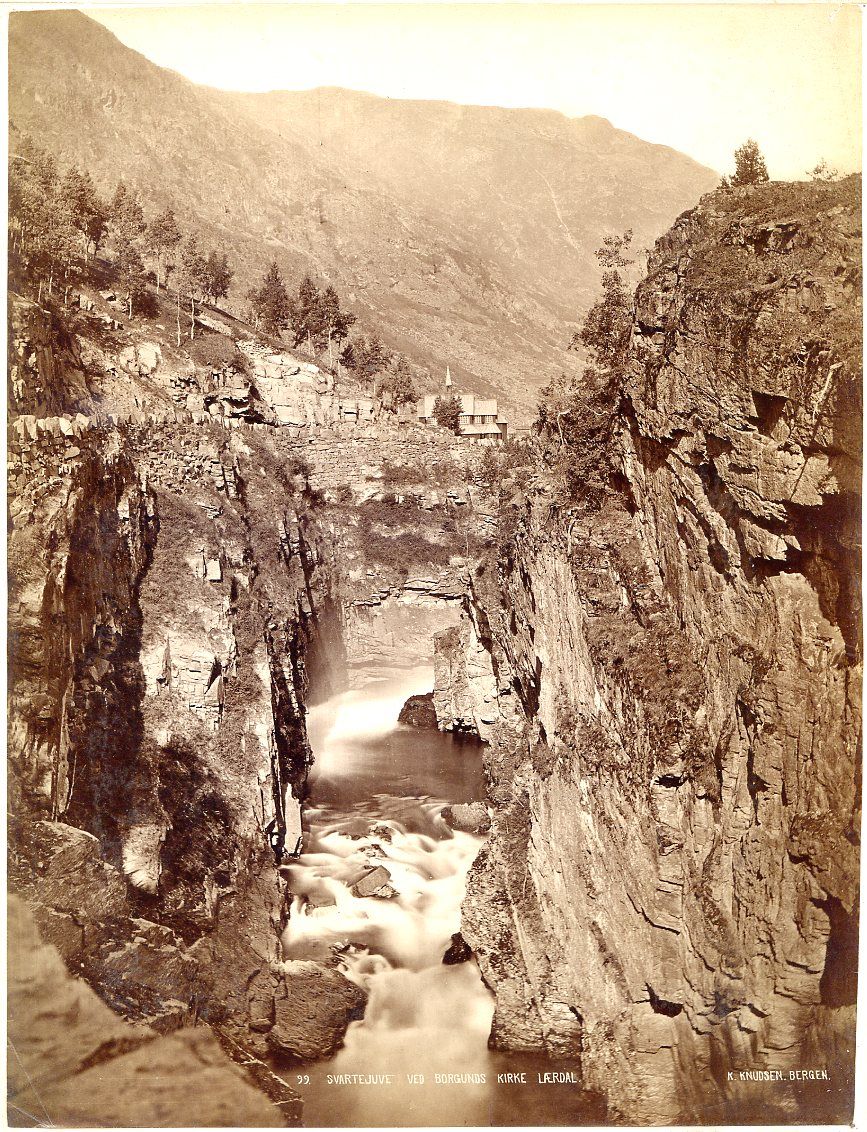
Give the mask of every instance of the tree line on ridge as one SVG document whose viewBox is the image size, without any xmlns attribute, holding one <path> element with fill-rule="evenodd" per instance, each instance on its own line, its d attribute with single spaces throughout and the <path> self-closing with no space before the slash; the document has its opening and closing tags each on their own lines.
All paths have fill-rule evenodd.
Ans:
<svg viewBox="0 0 867 1132">
<path fill-rule="evenodd" d="M 58 291 L 67 303 L 70 290 L 86 281 L 98 253 L 110 246 L 118 285 L 124 296 L 128 314 L 151 312 L 150 284 L 175 296 L 178 347 L 185 336 L 195 338 L 197 306 L 216 303 L 228 295 L 236 272 L 224 252 L 205 247 L 197 232 L 184 230 L 171 206 L 148 218 L 139 192 L 121 180 L 110 200 L 100 196 L 90 173 L 73 164 L 62 171 L 54 157 L 26 135 L 10 138 L 9 185 L 9 221 L 10 259 L 38 302 Z M 327 352 L 329 366 L 347 370 L 395 408 L 418 399 L 410 365 L 401 354 L 388 351 L 377 334 L 348 337 L 358 317 L 342 307 L 337 291 L 330 283 L 321 289 L 305 274 L 294 297 L 290 295 L 276 260 L 267 267 L 259 284 L 247 290 L 245 313 L 256 329 L 278 337 L 288 331 L 293 347 L 306 347 L 311 356 Z"/>
</svg>

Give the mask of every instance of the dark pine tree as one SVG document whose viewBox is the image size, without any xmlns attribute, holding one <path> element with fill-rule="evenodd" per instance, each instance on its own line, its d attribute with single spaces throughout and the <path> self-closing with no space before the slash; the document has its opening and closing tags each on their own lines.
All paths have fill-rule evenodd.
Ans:
<svg viewBox="0 0 867 1132">
<path fill-rule="evenodd" d="M 765 160 L 756 141 L 749 138 L 744 144 L 735 151 L 735 172 L 730 181 L 732 187 L 751 185 L 767 182 L 769 178 Z"/>
<path fill-rule="evenodd" d="M 277 334 L 288 326 L 291 313 L 291 303 L 278 264 L 274 260 L 267 270 L 260 286 L 249 293 L 248 297 L 254 310 L 267 332 Z"/>
</svg>

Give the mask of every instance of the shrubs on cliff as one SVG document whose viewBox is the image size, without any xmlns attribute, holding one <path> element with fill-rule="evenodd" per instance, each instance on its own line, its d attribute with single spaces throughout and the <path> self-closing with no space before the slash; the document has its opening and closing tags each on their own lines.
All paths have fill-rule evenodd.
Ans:
<svg viewBox="0 0 867 1132">
<path fill-rule="evenodd" d="M 543 448 L 543 457 L 552 469 L 557 490 L 568 504 L 598 510 L 611 489 L 615 478 L 614 451 L 615 417 L 631 328 L 632 303 L 624 272 L 634 263 L 627 257 L 633 232 L 627 231 L 619 236 L 607 236 L 595 254 L 603 268 L 602 295 L 587 314 L 581 327 L 572 337 L 569 348 L 582 351 L 588 360 L 579 376 L 562 376 L 553 380 L 542 390 L 536 426 Z"/>
<path fill-rule="evenodd" d="M 208 369 L 219 370 L 232 365 L 238 372 L 246 372 L 247 362 L 245 355 L 237 349 L 233 340 L 226 335 L 217 333 L 201 336 L 190 346 L 190 354 L 196 363 Z"/>
<path fill-rule="evenodd" d="M 851 296 L 851 303 L 825 303 L 821 281 L 823 261 L 828 254 L 827 238 L 817 232 L 817 217 L 834 209 L 860 207 L 860 178 L 852 177 L 840 182 L 771 183 L 754 186 L 745 202 L 743 195 L 726 191 L 715 195 L 712 207 L 703 211 L 701 238 L 694 241 L 685 268 L 685 280 L 694 300 L 719 336 L 724 364 L 750 371 L 753 389 L 757 380 L 769 380 L 779 397 L 789 402 L 784 411 L 792 413 L 796 404 L 820 412 L 819 398 L 833 366 L 843 366 L 837 377 L 858 406 L 861 396 L 861 271 L 843 256 L 841 240 L 838 272 Z M 808 297 L 812 309 L 808 322 L 793 300 L 799 292 Z"/>
<path fill-rule="evenodd" d="M 382 463 L 382 487 L 393 492 L 402 492 L 408 487 L 427 485 L 445 489 L 459 487 L 466 484 L 466 470 L 450 457 L 439 457 L 424 463 L 421 459 L 412 463 L 394 463 L 386 459 Z"/>
</svg>

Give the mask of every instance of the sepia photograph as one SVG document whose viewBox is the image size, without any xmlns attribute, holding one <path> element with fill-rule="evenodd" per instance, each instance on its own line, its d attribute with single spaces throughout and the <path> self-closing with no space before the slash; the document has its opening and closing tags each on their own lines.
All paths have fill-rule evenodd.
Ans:
<svg viewBox="0 0 867 1132">
<path fill-rule="evenodd" d="M 862 755 L 861 477 L 863 360 L 861 10 L 856 4 L 250 2 L 75 7 L 3 4 L 7 67 L 7 1123 L 13 1127 L 104 1128 L 635 1127 L 853 1125 L 855 1109 Z"/>
</svg>

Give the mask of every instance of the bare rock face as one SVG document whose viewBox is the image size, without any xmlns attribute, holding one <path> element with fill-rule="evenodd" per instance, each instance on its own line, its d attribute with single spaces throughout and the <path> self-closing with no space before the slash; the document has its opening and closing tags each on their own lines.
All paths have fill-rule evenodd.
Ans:
<svg viewBox="0 0 867 1132">
<path fill-rule="evenodd" d="M 489 655 L 477 636 L 474 624 L 465 620 L 461 625 L 438 633 L 435 639 L 435 682 L 433 698 L 439 726 L 441 730 L 487 738 L 493 725 L 498 721 L 500 712 L 497 682 L 492 669 Z"/>
<path fill-rule="evenodd" d="M 497 579 L 478 577 L 465 641 L 486 641 L 499 711 L 486 756 L 495 810 L 492 833 L 471 872 L 461 929 L 497 999 L 493 1044 L 580 1057 L 585 1084 L 605 1096 L 613 1117 L 639 1123 L 851 1120 L 858 901 L 860 616 L 857 545 L 860 454 L 860 181 L 827 186 L 771 185 L 708 197 L 658 242 L 639 290 L 620 426 L 627 497 L 590 516 L 578 508 L 555 517 L 544 497 L 528 503 L 518 522 L 514 560 Z M 784 1077 L 757 1097 L 755 1083 L 740 1081 L 740 1070 L 775 1071 Z M 789 1071 L 827 1068 L 827 1080 L 789 1081 Z M 459 690 L 470 680 L 455 658 Z"/>
<path fill-rule="evenodd" d="M 166 1033 L 205 1018 L 246 1065 L 265 1053 L 261 1009 L 247 993 L 279 960 L 279 936 L 288 912 L 279 864 L 300 838 L 300 797 L 310 757 L 303 711 L 310 661 L 323 680 L 339 679 L 340 631 L 322 535 L 299 511 L 304 487 L 280 486 L 271 449 L 221 427 L 129 421 L 121 428 L 81 418 L 19 419 L 10 445 L 12 505 L 10 623 L 10 794 L 14 810 L 10 879 L 33 906 L 42 931 L 113 1007 Z M 290 1119 L 298 1120 L 296 1095 L 261 1063 L 256 1073 Z"/>
<path fill-rule="evenodd" d="M 283 1127 L 281 1113 L 245 1079 L 243 1072 L 230 1062 L 206 1027 L 181 1031 L 170 1037 L 161 1037 L 149 1027 L 129 1025 L 116 1016 L 84 982 L 69 975 L 55 947 L 42 942 L 32 917 L 23 902 L 12 896 L 9 903 L 10 982 L 9 986 L 10 1040 L 16 1056 L 10 1060 L 9 1122 L 13 1126 L 49 1125 L 65 1127 Z"/>
<path fill-rule="evenodd" d="M 275 1021 L 268 1034 L 268 1044 L 272 1051 L 291 1060 L 309 1061 L 331 1056 L 340 1047 L 349 1022 L 363 1017 L 367 996 L 366 992 L 336 971 L 320 967 L 316 963 L 298 960 L 285 964 L 282 993 L 274 999 Z"/>
<path fill-rule="evenodd" d="M 10 881 L 32 908 L 41 932 L 106 1003 L 129 1020 L 170 1035 L 202 1019 L 291 1123 L 300 1122 L 300 1099 L 271 1067 L 271 1056 L 292 1019 L 296 991 L 302 1016 L 315 1011 L 281 973 L 280 937 L 288 916 L 287 882 L 279 866 L 301 846 L 301 798 L 311 757 L 304 716 L 312 688 L 325 697 L 345 681 L 345 638 L 371 656 L 393 650 L 397 626 L 404 641 L 429 639 L 445 608 L 458 619 L 464 561 L 384 586 L 374 570 L 354 579 L 353 597 L 370 596 L 350 607 L 337 523 L 321 521 L 319 492 L 379 491 L 386 468 L 463 467 L 469 478 L 482 457 L 472 444 L 376 419 L 373 403 L 354 405 L 352 422 L 317 368 L 255 353 L 243 381 L 231 364 L 203 379 L 193 360 L 161 341 L 137 341 L 140 324 L 115 337 L 116 321 L 96 309 L 117 301 L 110 292 L 51 311 L 17 298 L 11 306 L 10 565 Z M 358 1007 L 360 993 L 328 972 L 322 1051 L 333 1049 Z M 300 421 L 287 421 L 266 405 L 267 381 L 305 390 L 317 410 Z M 359 876 L 357 892 L 376 899 L 396 896 L 385 869 Z"/>
<path fill-rule="evenodd" d="M 119 353 L 118 364 L 128 372 L 137 376 L 149 376 L 157 370 L 162 360 L 160 346 L 155 343 L 142 342 L 130 346 Z"/>
</svg>

